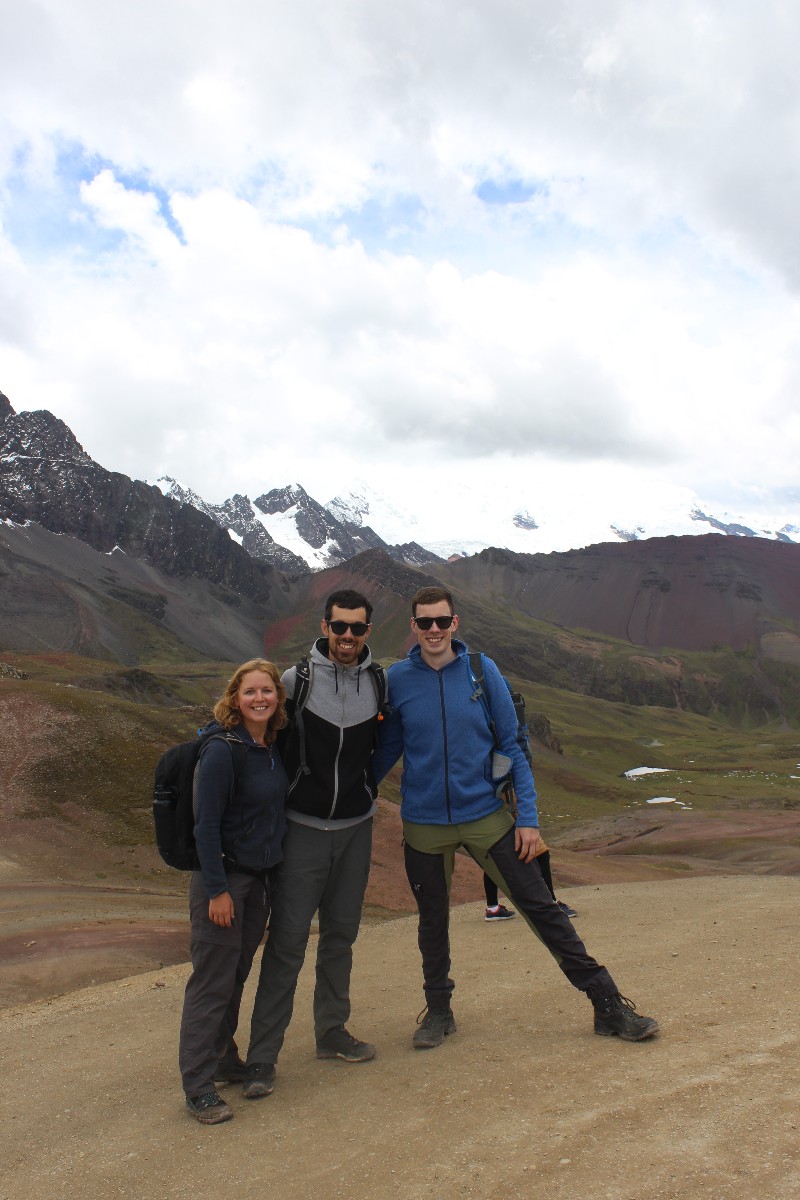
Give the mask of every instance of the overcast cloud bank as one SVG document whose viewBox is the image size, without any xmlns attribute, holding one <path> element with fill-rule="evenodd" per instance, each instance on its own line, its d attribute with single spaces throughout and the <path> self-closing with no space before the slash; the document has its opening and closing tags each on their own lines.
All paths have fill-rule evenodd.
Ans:
<svg viewBox="0 0 800 1200">
<path fill-rule="evenodd" d="M 5 63 L 0 85 L 0 385 L 18 409 L 48 407 L 68 422 L 95 459 L 134 476 L 176 474 L 212 502 L 298 479 L 317 496 L 338 495 L 354 473 L 389 494 L 424 499 L 426 476 L 481 486 L 495 472 L 512 473 L 535 506 L 617 488 L 623 495 L 686 487 L 734 511 L 786 503 L 786 521 L 797 515 L 800 247 L 795 229 L 800 200 L 800 102 L 795 82 L 800 10 L 775 0 L 760 4 L 674 1 L 409 3 L 397 9 L 356 0 L 328 5 L 160 0 L 120 8 L 94 0 L 5 5 L 0 18 Z"/>
</svg>

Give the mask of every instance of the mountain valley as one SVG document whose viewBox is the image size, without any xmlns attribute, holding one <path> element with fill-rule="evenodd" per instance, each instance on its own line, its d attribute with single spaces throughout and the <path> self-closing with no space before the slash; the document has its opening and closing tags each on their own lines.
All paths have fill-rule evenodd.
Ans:
<svg viewBox="0 0 800 1200">
<path fill-rule="evenodd" d="M 150 791 L 153 765 L 165 746 L 189 737 L 206 718 L 232 664 L 262 653 L 287 667 L 306 651 L 317 633 L 324 597 L 339 586 L 357 587 L 375 602 L 372 652 L 387 666 L 410 646 L 409 600 L 418 587 L 436 580 L 452 587 L 468 643 L 489 653 L 527 698 L 543 823 L 559 887 L 730 873 L 800 874 L 800 547 L 789 538 L 712 534 L 615 540 L 559 553 L 527 554 L 491 547 L 445 562 L 413 539 L 414 526 L 394 523 L 391 543 L 365 524 L 368 502 L 319 506 L 299 487 L 267 490 L 252 502 L 238 494 L 216 508 L 162 480 L 157 487 L 107 471 L 86 455 L 69 429 L 49 413 L 18 414 L 0 400 L 0 719 L 0 795 L 4 832 L 0 885 L 6 897 L 7 930 L 0 942 L 0 1002 L 11 1003 L 185 958 L 184 878 L 162 865 L 151 842 Z M 368 906 L 369 920 L 380 921 L 412 908 L 398 853 L 397 774 L 382 788 Z M 480 874 L 466 861 L 459 864 L 454 895 L 464 901 L 480 897 Z M 664 772 L 630 779 L 624 773 L 639 766 Z M 306 540 L 296 539 L 302 510 Z"/>
</svg>

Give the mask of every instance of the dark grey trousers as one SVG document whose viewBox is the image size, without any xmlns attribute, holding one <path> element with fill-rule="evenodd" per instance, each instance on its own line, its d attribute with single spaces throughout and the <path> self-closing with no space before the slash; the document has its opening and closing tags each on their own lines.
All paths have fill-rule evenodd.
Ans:
<svg viewBox="0 0 800 1200">
<path fill-rule="evenodd" d="M 284 859 L 276 870 L 269 935 L 262 957 L 260 977 L 253 1010 L 248 1062 L 276 1063 L 291 1018 L 297 981 L 304 961 L 313 915 L 319 911 L 319 931 L 314 999 L 314 1022 L 317 1041 L 332 1028 L 345 1024 L 350 1016 L 350 983 L 353 945 L 357 937 L 370 865 L 372 818 L 351 827 L 332 831 L 317 829 L 289 820 L 283 848 Z"/>
<path fill-rule="evenodd" d="M 193 872 L 189 892 L 191 928 L 190 947 L 193 970 L 186 987 L 180 1033 L 179 1064 L 186 1096 L 196 1097 L 214 1089 L 214 1073 L 220 1061 L 237 1059 L 238 1053 L 235 1037 L 243 989 L 256 951 L 263 937 L 269 915 L 269 884 L 249 875 L 233 873 L 228 876 L 228 889 L 234 904 L 234 922 L 230 928 L 217 927 L 208 918 L 208 901 L 200 872 Z"/>
</svg>

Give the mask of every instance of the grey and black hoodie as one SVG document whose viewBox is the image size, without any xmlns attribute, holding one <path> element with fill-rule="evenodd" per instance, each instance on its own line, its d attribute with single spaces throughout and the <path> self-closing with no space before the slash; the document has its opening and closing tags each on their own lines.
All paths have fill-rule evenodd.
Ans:
<svg viewBox="0 0 800 1200">
<path fill-rule="evenodd" d="M 322 637 L 314 645 L 309 656 L 311 667 L 311 686 L 302 715 L 305 737 L 305 754 L 308 773 L 304 774 L 301 766 L 297 731 L 294 722 L 280 742 L 282 756 L 289 780 L 286 815 L 291 820 L 321 828 L 339 828 L 365 820 L 374 813 L 377 791 L 371 765 L 377 721 L 378 697 L 372 673 L 367 668 L 371 660 L 369 648 L 365 647 L 359 663 L 347 668 L 328 658 L 328 641 Z M 289 698 L 294 696 L 297 669 L 293 666 L 281 676 Z"/>
</svg>

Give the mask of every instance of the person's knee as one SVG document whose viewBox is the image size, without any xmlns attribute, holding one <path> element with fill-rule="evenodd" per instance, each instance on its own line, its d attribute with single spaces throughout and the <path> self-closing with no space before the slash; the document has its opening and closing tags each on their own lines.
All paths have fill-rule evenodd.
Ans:
<svg viewBox="0 0 800 1200">
<path fill-rule="evenodd" d="M 352 915 L 342 916 L 328 916 L 320 919 L 318 950 L 318 954 L 324 952 L 326 947 L 335 944 L 339 946 L 353 944 L 358 936 L 360 924 L 360 911 L 356 919 Z"/>
</svg>

